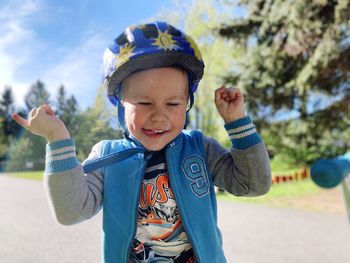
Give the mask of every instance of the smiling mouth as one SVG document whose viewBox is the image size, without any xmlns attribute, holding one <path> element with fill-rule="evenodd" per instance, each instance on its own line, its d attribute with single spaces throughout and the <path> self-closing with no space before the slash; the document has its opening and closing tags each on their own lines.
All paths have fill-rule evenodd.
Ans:
<svg viewBox="0 0 350 263">
<path fill-rule="evenodd" d="M 168 130 L 152 129 L 143 129 L 143 131 L 147 136 L 152 137 L 159 137 L 167 133 L 168 132 L 170 131 Z"/>
</svg>

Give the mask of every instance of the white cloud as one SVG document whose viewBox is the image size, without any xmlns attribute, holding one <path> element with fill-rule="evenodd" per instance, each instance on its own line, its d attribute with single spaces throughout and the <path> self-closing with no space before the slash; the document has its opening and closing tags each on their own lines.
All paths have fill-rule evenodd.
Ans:
<svg viewBox="0 0 350 263">
<path fill-rule="evenodd" d="M 24 97 L 30 86 L 38 79 L 42 80 L 46 85 L 51 95 L 52 99 L 55 99 L 58 87 L 62 84 L 66 87 L 68 94 L 74 94 L 76 97 L 80 106 L 85 107 L 92 104 L 96 91 L 101 79 L 101 68 L 103 51 L 106 44 L 106 39 L 101 32 L 88 31 L 79 33 L 73 42 L 75 46 L 67 47 L 72 43 L 66 42 L 59 45 L 51 46 L 52 40 L 45 39 L 46 35 L 38 35 L 36 26 L 45 23 L 46 28 L 51 23 L 61 22 L 62 12 L 68 11 L 62 7 L 45 5 L 45 2 L 41 0 L 13 0 L 0 7 L 0 95 L 6 85 L 12 86 L 16 104 L 24 107 Z M 50 13 L 49 18 L 46 13 Z"/>
<path fill-rule="evenodd" d="M 76 97 L 80 106 L 84 107 L 91 105 L 96 93 L 96 91 L 100 83 L 101 77 L 102 54 L 106 43 L 105 39 L 100 33 L 91 33 L 91 32 L 84 37 L 83 36 L 81 43 L 77 46 L 71 49 L 65 51 L 63 57 L 54 64 L 40 79 L 47 85 L 48 89 L 52 95 L 56 96 L 58 87 L 63 84 L 69 94 L 74 94 Z"/>
<path fill-rule="evenodd" d="M 0 92 L 2 91 L 5 85 L 11 85 L 13 88 L 15 99 L 18 102 L 23 101 L 23 96 L 25 93 L 28 85 L 27 83 L 16 80 L 16 72 L 20 66 L 24 65 L 32 55 L 32 51 L 29 44 L 35 42 L 35 33 L 29 26 L 31 20 L 36 13 L 41 9 L 41 5 L 39 1 L 27 0 L 21 1 L 12 1 L 0 7 L 0 56 Z"/>
</svg>

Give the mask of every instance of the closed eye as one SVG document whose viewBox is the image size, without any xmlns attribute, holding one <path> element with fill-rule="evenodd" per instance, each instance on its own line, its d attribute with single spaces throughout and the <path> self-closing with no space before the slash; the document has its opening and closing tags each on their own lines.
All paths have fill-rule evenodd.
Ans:
<svg viewBox="0 0 350 263">
<path fill-rule="evenodd" d="M 139 105 L 144 105 L 145 106 L 150 105 L 153 103 L 149 102 L 138 102 Z"/>
<path fill-rule="evenodd" d="M 174 102 L 170 102 L 172 103 L 167 103 L 168 106 L 176 106 L 180 105 L 180 103 Z"/>
</svg>

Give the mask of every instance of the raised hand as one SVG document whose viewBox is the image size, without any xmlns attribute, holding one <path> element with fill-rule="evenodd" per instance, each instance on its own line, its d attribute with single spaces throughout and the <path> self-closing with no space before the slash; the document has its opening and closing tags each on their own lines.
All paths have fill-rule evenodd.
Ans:
<svg viewBox="0 0 350 263">
<path fill-rule="evenodd" d="M 12 114 L 12 118 L 20 125 L 32 133 L 46 138 L 50 142 L 63 139 L 70 138 L 70 135 L 64 123 L 57 117 L 52 109 L 49 105 L 45 104 L 37 108 L 33 108 L 30 112 L 27 119 L 23 118 L 17 114 Z"/>
<path fill-rule="evenodd" d="M 243 94 L 240 89 L 232 87 L 227 88 L 223 86 L 215 90 L 215 101 L 216 107 L 219 113 L 223 119 L 225 123 L 228 123 L 244 117 L 246 116 L 244 109 L 244 98 Z"/>
</svg>

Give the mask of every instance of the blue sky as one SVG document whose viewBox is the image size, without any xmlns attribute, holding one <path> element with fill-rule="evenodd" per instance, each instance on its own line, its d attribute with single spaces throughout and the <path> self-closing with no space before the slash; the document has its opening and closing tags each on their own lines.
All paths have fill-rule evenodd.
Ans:
<svg viewBox="0 0 350 263">
<path fill-rule="evenodd" d="M 111 41 L 121 33 L 126 26 L 136 23 L 143 22 L 153 17 L 163 9 L 171 6 L 171 0 L 162 0 L 140 1 L 135 0 L 119 1 L 115 0 L 95 1 L 82 0 L 78 1 L 60 0 L 0 0 L 0 95 L 7 84 L 13 87 L 16 105 L 20 106 L 24 105 L 24 97 L 30 85 L 38 79 L 43 80 L 53 100 L 56 96 L 57 90 L 60 84 L 64 84 L 67 89 L 68 94 L 74 94 L 78 100 L 80 107 L 84 108 L 92 103 L 101 79 L 101 73 L 102 55 L 105 48 Z"/>
</svg>

